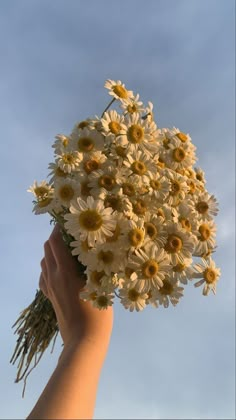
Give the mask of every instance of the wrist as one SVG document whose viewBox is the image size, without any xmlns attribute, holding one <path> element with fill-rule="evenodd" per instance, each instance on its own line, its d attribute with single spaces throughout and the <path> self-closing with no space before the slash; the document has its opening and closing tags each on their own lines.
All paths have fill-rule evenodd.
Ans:
<svg viewBox="0 0 236 420">
<path fill-rule="evenodd" d="M 88 333 L 72 339 L 65 343 L 62 351 L 59 358 L 58 363 L 62 363 L 68 359 L 73 358 L 80 357 L 82 353 L 86 352 L 95 355 L 102 360 L 104 359 L 107 352 L 110 340 L 111 334 L 88 334 Z"/>
</svg>

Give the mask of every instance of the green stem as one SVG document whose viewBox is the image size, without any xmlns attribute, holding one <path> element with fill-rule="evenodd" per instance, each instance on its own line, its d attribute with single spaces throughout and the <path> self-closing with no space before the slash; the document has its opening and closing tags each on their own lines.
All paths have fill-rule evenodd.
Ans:
<svg viewBox="0 0 236 420">
<path fill-rule="evenodd" d="M 113 98 L 103 112 L 101 116 L 102 119 L 104 115 L 104 114 L 109 108 L 116 99 L 117 98 Z"/>
</svg>

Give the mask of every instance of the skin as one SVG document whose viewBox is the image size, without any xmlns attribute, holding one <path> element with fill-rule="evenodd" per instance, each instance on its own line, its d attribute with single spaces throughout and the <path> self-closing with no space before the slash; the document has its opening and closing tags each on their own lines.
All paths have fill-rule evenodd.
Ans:
<svg viewBox="0 0 236 420">
<path fill-rule="evenodd" d="M 113 311 L 112 306 L 105 310 L 99 310 L 93 307 L 90 302 L 80 301 L 79 294 L 85 283 L 83 279 L 78 277 L 77 263 L 71 255 L 62 238 L 59 226 L 57 224 L 49 238 L 44 245 L 45 255 L 41 262 L 42 271 L 40 276 L 39 287 L 52 304 L 54 308 L 64 346 L 63 350 L 59 358 L 57 366 L 30 414 L 26 419 L 91 419 L 93 415 L 99 378 L 108 348 L 112 331 L 113 321 Z"/>
</svg>

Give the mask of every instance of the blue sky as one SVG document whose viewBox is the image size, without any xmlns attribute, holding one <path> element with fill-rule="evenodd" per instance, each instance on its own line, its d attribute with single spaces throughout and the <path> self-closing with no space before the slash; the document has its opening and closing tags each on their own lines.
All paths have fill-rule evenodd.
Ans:
<svg viewBox="0 0 236 420">
<path fill-rule="evenodd" d="M 54 369 L 61 348 L 59 339 L 53 356 L 49 351 L 29 378 L 25 398 L 21 398 L 22 384 L 14 384 L 16 368 L 8 363 L 17 340 L 11 328 L 20 311 L 31 302 L 37 288 L 44 243 L 50 233 L 49 217 L 32 215 L 31 195 L 25 192 L 32 181 L 46 179 L 48 163 L 53 159 L 52 140 L 57 133 L 68 134 L 76 121 L 102 113 L 109 99 L 103 85 L 107 78 L 122 80 L 130 89 L 139 93 L 144 102 L 151 100 L 154 104 L 156 121 L 160 127 L 177 127 L 190 134 L 197 148 L 198 164 L 205 170 L 208 190 L 219 199 L 220 212 L 216 219 L 218 227 L 216 261 L 222 272 L 216 296 L 203 297 L 199 289 L 188 286 L 185 290 L 185 296 L 176 308 L 165 309 L 147 309 L 141 314 L 131 314 L 115 303 L 115 322 L 111 344 L 102 374 L 97 399 L 95 418 L 112 419 L 120 418 L 179 419 L 235 419 L 235 294 L 234 247 L 235 166 L 234 155 L 235 75 L 234 17 L 235 2 L 231 0 L 170 0 L 88 1 L 1 0 L 0 5 L 0 95 L 2 150 L 1 169 L 2 173 L 1 260 L 1 300 L 0 417 L 5 419 L 24 418 L 28 415 Z"/>
</svg>

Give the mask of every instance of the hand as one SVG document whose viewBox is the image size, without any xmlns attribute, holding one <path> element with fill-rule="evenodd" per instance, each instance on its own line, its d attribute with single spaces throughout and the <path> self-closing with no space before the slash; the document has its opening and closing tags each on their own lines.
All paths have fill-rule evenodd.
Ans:
<svg viewBox="0 0 236 420">
<path fill-rule="evenodd" d="M 78 262 L 73 258 L 62 237 L 59 225 L 56 225 L 53 230 L 49 238 L 44 245 L 45 255 L 41 262 L 42 271 L 40 277 L 39 286 L 43 293 L 51 302 L 55 311 L 61 335 L 65 346 L 73 346 L 83 338 L 101 338 L 106 341 L 109 340 L 111 334 L 113 321 L 113 311 L 112 306 L 105 310 L 100 310 L 93 307 L 91 303 L 82 301 L 79 297 L 79 293 L 86 283 L 78 273 Z"/>
</svg>

